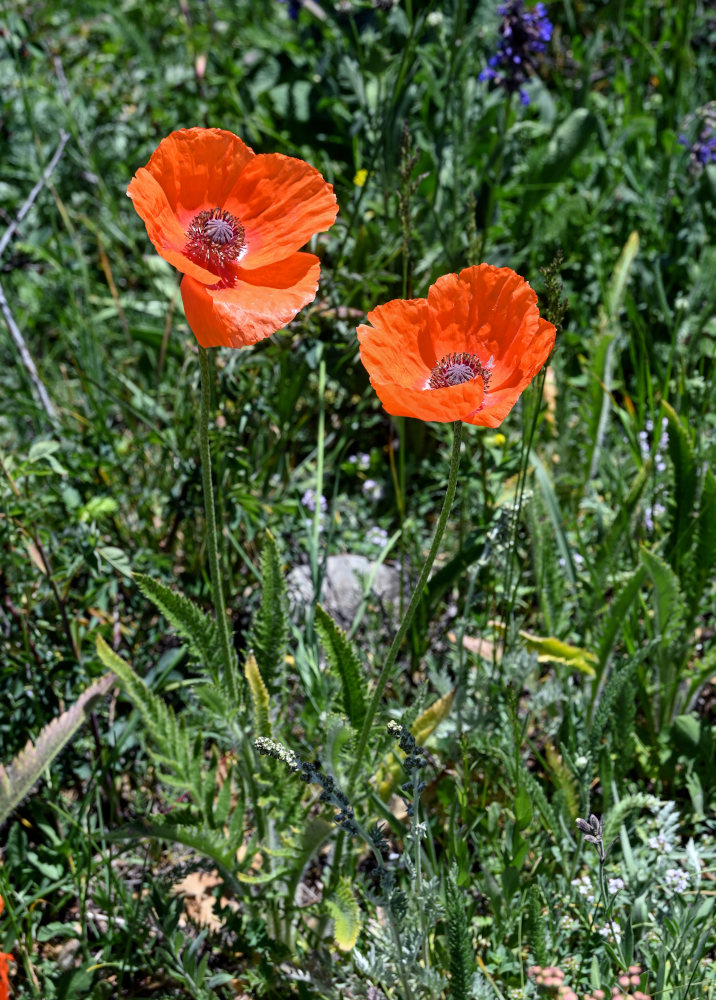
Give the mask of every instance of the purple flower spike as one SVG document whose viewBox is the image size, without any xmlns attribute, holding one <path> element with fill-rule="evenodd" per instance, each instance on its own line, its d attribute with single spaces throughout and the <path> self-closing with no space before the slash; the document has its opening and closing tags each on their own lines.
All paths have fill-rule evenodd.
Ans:
<svg viewBox="0 0 716 1000">
<path fill-rule="evenodd" d="M 488 67 L 479 74 L 479 81 L 489 81 L 496 86 L 502 86 L 509 94 L 518 92 L 523 105 L 529 104 L 529 97 L 523 86 L 530 76 L 536 72 L 540 58 L 552 36 L 553 26 L 547 16 L 545 4 L 539 2 L 531 9 L 525 11 L 524 0 L 510 0 L 498 8 L 502 20 L 499 30 L 501 36 L 496 53 L 488 61 Z"/>
</svg>

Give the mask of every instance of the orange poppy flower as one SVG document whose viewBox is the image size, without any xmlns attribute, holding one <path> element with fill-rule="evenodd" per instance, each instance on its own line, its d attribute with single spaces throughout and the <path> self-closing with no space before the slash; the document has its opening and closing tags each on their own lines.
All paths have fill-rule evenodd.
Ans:
<svg viewBox="0 0 716 1000">
<path fill-rule="evenodd" d="M 361 359 L 370 376 L 370 382 L 389 414 L 441 422 L 461 421 L 494 428 L 500 424 L 534 376 L 542 368 L 555 343 L 556 327 L 539 316 L 537 296 L 526 281 L 512 270 L 483 264 L 440 277 L 429 289 L 427 299 L 393 300 L 372 310 L 367 317 L 372 326 L 358 326 Z"/>
<path fill-rule="evenodd" d="M 0 952 L 0 1000 L 9 1000 L 9 984 L 8 980 L 9 966 L 9 962 L 14 960 L 12 954 Z M 0 915 L 4 907 L 4 901 L 0 896 Z"/>
<path fill-rule="evenodd" d="M 316 294 L 320 268 L 317 256 L 297 252 L 313 234 L 331 227 L 338 210 L 333 190 L 317 170 L 301 160 L 279 154 L 255 154 L 239 137 L 225 130 L 193 128 L 173 132 L 159 144 L 146 166 L 137 171 L 127 191 L 146 227 L 150 239 L 159 254 L 184 274 L 181 289 L 187 320 L 202 347 L 226 346 L 240 347 L 257 342 L 285 326 Z"/>
</svg>

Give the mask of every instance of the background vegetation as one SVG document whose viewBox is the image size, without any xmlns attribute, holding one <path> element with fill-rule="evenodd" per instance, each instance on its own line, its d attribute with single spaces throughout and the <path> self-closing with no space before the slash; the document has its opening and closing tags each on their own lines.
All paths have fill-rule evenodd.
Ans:
<svg viewBox="0 0 716 1000">
<path fill-rule="evenodd" d="M 564 990 L 714 996 L 714 564 L 716 560 L 714 357 L 716 350 L 716 164 L 708 152 L 716 25 L 710 5 L 693 1 L 548 3 L 554 34 L 527 89 L 529 104 L 478 78 L 497 46 L 500 16 L 493 2 L 251 3 L 246 0 L 3 2 L 0 32 L 0 216 L 9 227 L 67 134 L 59 159 L 1 254 L 0 287 L 48 394 L 44 404 L 9 334 L 0 345 L 2 476 L 0 483 L 0 752 L 4 764 L 105 672 L 94 646 L 99 635 L 147 684 L 101 700 L 80 732 L 0 830 L 0 949 L 15 954 L 11 994 L 24 997 L 516 997 L 557 994 L 561 980 L 528 969 L 559 966 Z M 335 227 L 312 248 L 323 258 L 320 294 L 287 330 L 251 349 L 216 353 L 214 458 L 225 574 L 242 677 L 253 644 L 265 692 L 250 670 L 237 706 L 217 691 L 206 649 L 169 624 L 131 574 L 140 572 L 210 608 L 198 448 L 198 366 L 174 271 L 155 255 L 125 193 L 130 177 L 171 130 L 196 124 L 233 130 L 258 152 L 280 151 L 309 160 L 335 187 L 341 211 Z M 391 634 L 391 617 L 368 595 L 350 629 L 356 648 L 348 653 L 312 604 L 285 603 L 283 575 L 305 564 L 318 594 L 330 554 L 357 552 L 416 576 L 439 509 L 449 461 L 448 428 L 387 417 L 359 365 L 355 328 L 369 308 L 392 297 L 423 295 L 437 276 L 483 260 L 520 272 L 545 297 L 541 272 L 559 254 L 568 311 L 546 377 L 533 385 L 497 433 L 468 427 L 449 535 L 380 716 L 418 729 L 428 748 L 419 815 L 406 815 L 388 733 L 375 740 L 351 789 L 353 731 Z M 330 774 L 344 787 L 369 843 L 336 828 L 315 787 Z M 252 740 L 269 734 L 318 768 L 303 783 L 279 762 L 255 755 Z M 604 860 L 574 824 L 604 813 Z M 618 984 L 619 971 L 638 964 L 637 982 Z"/>
</svg>

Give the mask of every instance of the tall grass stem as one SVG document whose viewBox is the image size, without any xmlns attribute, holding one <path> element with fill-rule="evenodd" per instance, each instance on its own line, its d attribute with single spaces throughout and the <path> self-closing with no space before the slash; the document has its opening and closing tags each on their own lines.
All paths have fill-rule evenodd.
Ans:
<svg viewBox="0 0 716 1000">
<path fill-rule="evenodd" d="M 385 688 L 392 674 L 396 659 L 401 646 L 422 596 L 445 530 L 455 494 L 460 461 L 460 454 L 462 435 L 462 423 L 456 420 L 453 424 L 453 441 L 450 468 L 447 487 L 443 505 L 430 549 L 426 558 L 406 612 L 389 650 L 380 674 L 362 726 L 356 755 L 349 777 L 349 789 L 352 790 L 360 768 L 372 726 Z"/>
<path fill-rule="evenodd" d="M 201 386 L 200 429 L 200 452 L 206 527 L 206 536 L 213 601 L 219 635 L 221 656 L 225 681 L 234 698 L 238 693 L 232 651 L 232 646 L 222 582 L 219 556 L 211 462 L 209 434 L 209 415 L 211 400 L 209 351 L 199 346 L 200 376 Z"/>
</svg>

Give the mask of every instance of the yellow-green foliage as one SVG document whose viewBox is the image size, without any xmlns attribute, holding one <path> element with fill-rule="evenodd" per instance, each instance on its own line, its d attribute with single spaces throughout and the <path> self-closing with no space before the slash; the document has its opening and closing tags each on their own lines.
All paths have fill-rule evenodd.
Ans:
<svg viewBox="0 0 716 1000">
<path fill-rule="evenodd" d="M 254 714 L 254 727 L 256 736 L 271 737 L 271 726 L 269 716 L 269 694 L 261 676 L 256 658 L 253 652 L 249 652 L 244 669 L 250 692 Z"/>
<path fill-rule="evenodd" d="M 439 724 L 450 713 L 455 693 L 453 689 L 433 703 L 430 707 L 417 718 L 411 727 L 411 731 L 418 745 L 423 745 Z M 383 801 L 387 801 L 400 777 L 402 765 L 395 754 L 391 753 L 378 771 L 377 780 L 378 793 Z"/>
<path fill-rule="evenodd" d="M 346 878 L 341 878 L 337 887 L 335 897 L 326 901 L 326 906 L 334 921 L 334 939 L 338 947 L 343 951 L 351 951 L 357 940 L 360 928 L 358 904 L 351 889 L 350 881 Z"/>
</svg>

